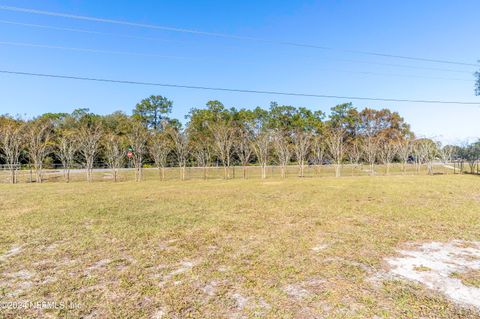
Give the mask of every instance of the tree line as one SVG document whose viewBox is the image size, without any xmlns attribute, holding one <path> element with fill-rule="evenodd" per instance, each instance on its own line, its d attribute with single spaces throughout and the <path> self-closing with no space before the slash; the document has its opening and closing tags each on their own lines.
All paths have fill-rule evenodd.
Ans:
<svg viewBox="0 0 480 319">
<path fill-rule="evenodd" d="M 0 116 L 0 162 L 10 173 L 10 182 L 16 183 L 18 170 L 21 164 L 29 164 L 35 172 L 35 182 L 42 182 L 45 164 L 62 164 L 65 182 L 70 180 L 70 169 L 79 164 L 84 168 L 87 181 L 92 181 L 93 170 L 97 162 L 105 163 L 112 172 L 113 178 L 117 182 L 119 169 L 128 164 L 135 169 L 135 181 L 142 181 L 144 164 L 152 163 L 158 168 L 160 178 L 164 180 L 166 167 L 175 166 L 180 167 L 180 178 L 185 180 L 185 168 L 189 165 L 203 168 L 203 177 L 207 178 L 207 168 L 215 164 L 224 166 L 224 179 L 230 179 L 230 166 L 235 165 L 243 166 L 243 177 L 247 178 L 247 165 L 260 165 L 262 178 L 266 178 L 268 165 L 274 164 L 280 167 L 282 177 L 286 177 L 286 167 L 292 164 L 298 165 L 300 178 L 304 176 L 305 167 L 309 165 L 334 164 L 336 176 L 341 176 L 341 165 L 347 162 L 352 164 L 367 163 L 373 175 L 375 164 L 379 163 L 385 165 L 387 174 L 393 161 L 401 163 L 404 171 L 407 163 L 413 162 L 419 170 L 420 165 L 426 165 L 429 173 L 433 173 L 433 162 L 438 159 L 446 163 L 455 159 L 468 162 L 473 170 L 480 156 L 480 142 L 462 146 L 442 145 L 428 138 L 417 138 L 408 125 L 399 114 L 388 109 L 377 110 L 369 108 L 358 110 L 350 102 L 332 107 L 328 115 L 321 111 L 312 111 L 308 108 L 272 103 L 268 109 L 261 108 L 247 109 L 226 108 L 220 101 L 209 101 L 205 107 L 191 109 L 186 117 L 186 125 L 170 117 L 173 102 L 162 96 L 150 96 L 137 104 L 130 116 L 120 111 L 105 115 L 94 114 L 87 109 L 77 109 L 70 113 L 47 113 L 30 120 L 26 120 L 6 115 Z"/>
</svg>

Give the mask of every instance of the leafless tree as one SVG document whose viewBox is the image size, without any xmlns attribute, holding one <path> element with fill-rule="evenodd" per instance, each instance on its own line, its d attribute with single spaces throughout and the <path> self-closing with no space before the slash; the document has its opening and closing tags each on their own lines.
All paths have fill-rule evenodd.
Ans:
<svg viewBox="0 0 480 319">
<path fill-rule="evenodd" d="M 261 130 L 256 134 L 252 141 L 252 147 L 261 166 L 261 175 L 262 179 L 266 179 L 266 170 L 268 162 L 271 143 L 271 133 L 267 130 Z"/>
<path fill-rule="evenodd" d="M 351 164 L 358 165 L 360 161 L 362 154 L 360 147 L 360 143 L 358 139 L 356 138 L 349 144 L 348 149 L 348 154 L 349 160 Z"/>
<path fill-rule="evenodd" d="M 348 144 L 347 149 L 347 154 L 351 165 L 352 173 L 352 177 L 354 173 L 354 169 L 359 166 L 358 165 L 360 161 L 362 153 L 361 152 L 359 138 L 355 138 Z"/>
<path fill-rule="evenodd" d="M 212 155 L 210 142 L 206 139 L 202 139 L 201 138 L 192 142 L 192 152 L 198 165 L 198 166 L 202 167 L 203 173 L 203 179 L 208 179 L 207 171 L 210 164 Z"/>
<path fill-rule="evenodd" d="M 325 140 L 326 144 L 328 148 L 329 154 L 334 163 L 335 167 L 335 176 L 340 178 L 341 172 L 341 167 L 344 156 L 344 140 L 346 133 L 345 129 L 342 127 L 330 127 L 326 133 Z"/>
<path fill-rule="evenodd" d="M 64 180 L 68 183 L 70 180 L 70 170 L 74 162 L 75 156 L 78 149 L 79 140 L 78 139 L 77 132 L 73 130 L 64 130 L 59 134 L 56 145 L 57 150 L 57 154 L 59 158 L 62 163 Z"/>
<path fill-rule="evenodd" d="M 26 130 L 26 148 L 30 161 L 33 165 L 35 170 L 35 181 L 38 183 L 42 183 L 43 165 L 44 160 L 50 151 L 52 144 L 50 139 L 52 126 L 50 121 L 42 119 L 38 119 L 28 123 Z"/>
<path fill-rule="evenodd" d="M 165 131 L 156 133 L 151 139 L 149 146 L 149 150 L 150 154 L 154 160 L 156 166 L 159 170 L 160 176 L 162 180 L 165 180 L 165 169 L 167 165 L 168 156 L 172 150 L 172 141 L 170 137 Z"/>
<path fill-rule="evenodd" d="M 225 121 L 218 121 L 220 122 L 215 122 L 209 125 L 210 130 L 212 134 L 213 140 L 213 144 L 215 152 L 218 157 L 221 161 L 224 167 L 224 179 L 229 179 L 230 175 L 229 168 L 233 149 L 235 130 L 233 123 Z"/>
<path fill-rule="evenodd" d="M 93 179 L 93 167 L 94 161 L 98 153 L 100 144 L 100 140 L 103 134 L 101 126 L 97 122 L 92 124 L 84 124 L 79 128 L 78 135 L 79 147 L 79 151 L 85 161 L 85 165 L 87 181 L 91 182 Z"/>
<path fill-rule="evenodd" d="M 173 141 L 174 149 L 176 155 L 180 170 L 180 176 L 181 180 L 185 180 L 186 164 L 190 146 L 189 137 L 187 132 L 172 128 L 168 131 Z"/>
<path fill-rule="evenodd" d="M 380 160 L 386 167 L 386 172 L 385 170 L 386 175 L 388 175 L 390 171 L 390 167 L 393 160 L 397 153 L 398 149 L 398 143 L 396 140 L 385 137 L 379 139 L 379 156 Z"/>
<path fill-rule="evenodd" d="M 412 139 L 408 138 L 404 138 L 399 141 L 398 148 L 398 155 L 400 160 L 402 164 L 402 172 L 405 173 L 406 171 L 406 166 L 410 157 L 412 154 L 413 144 Z"/>
<path fill-rule="evenodd" d="M 113 178 L 115 182 L 118 180 L 118 173 L 119 169 L 123 164 L 125 159 L 124 142 L 121 136 L 111 133 L 104 136 L 104 150 L 107 163 L 108 166 L 112 171 Z"/>
<path fill-rule="evenodd" d="M 428 174 L 433 175 L 433 162 L 437 153 L 437 146 L 431 139 L 425 138 L 421 138 L 414 141 L 414 152 L 416 156 L 418 165 L 425 164 L 427 165 L 427 170 Z"/>
<path fill-rule="evenodd" d="M 317 165 L 318 165 L 320 171 L 321 164 L 322 166 L 323 164 L 325 159 L 326 149 L 326 144 L 323 136 L 319 134 L 317 134 L 313 139 L 313 148 L 312 146 L 313 152 L 312 151 L 313 157 L 313 162 Z"/>
<path fill-rule="evenodd" d="M 133 151 L 132 153 L 133 162 L 135 169 L 135 180 L 138 182 L 143 179 L 143 160 L 147 150 L 147 142 L 149 135 L 147 130 L 144 125 L 139 122 L 135 122 L 132 124 L 131 131 L 127 135 L 128 142 Z"/>
<path fill-rule="evenodd" d="M 282 178 L 286 178 L 287 172 L 287 168 L 291 158 L 291 145 L 286 134 L 283 130 L 278 130 L 273 133 L 273 143 L 276 156 L 278 159 L 279 164 L 281 168 L 281 174 Z"/>
<path fill-rule="evenodd" d="M 367 161 L 370 167 L 370 174 L 373 175 L 375 174 L 374 165 L 376 161 L 378 153 L 379 147 L 379 140 L 376 136 L 370 135 L 366 135 L 368 136 L 363 136 L 361 139 L 361 145 L 362 151 L 364 155 L 365 160 Z"/>
<path fill-rule="evenodd" d="M 240 128 L 236 131 L 237 133 L 234 145 L 235 152 L 237 155 L 241 163 L 243 172 L 243 178 L 246 179 L 247 177 L 247 166 L 249 162 L 252 155 L 251 138 L 249 133 L 246 129 Z"/>
<path fill-rule="evenodd" d="M 307 132 L 300 130 L 295 130 L 292 137 L 295 154 L 296 159 L 300 168 L 299 175 L 300 177 L 304 177 L 304 171 L 305 165 L 307 161 L 307 157 L 309 153 L 311 144 L 312 136 L 309 132 Z"/>
<path fill-rule="evenodd" d="M 20 162 L 19 162 L 22 149 L 23 139 L 24 139 L 23 132 L 24 127 L 15 123 L 8 123 L 0 127 L 0 145 L 3 151 L 3 156 L 7 165 L 7 167 L 10 172 L 10 182 L 13 184 L 17 183 L 17 176 L 16 172 L 19 168 Z"/>
</svg>

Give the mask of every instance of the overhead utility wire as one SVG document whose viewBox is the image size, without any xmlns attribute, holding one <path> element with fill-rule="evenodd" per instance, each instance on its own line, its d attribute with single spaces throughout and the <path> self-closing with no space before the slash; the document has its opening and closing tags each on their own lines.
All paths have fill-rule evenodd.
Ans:
<svg viewBox="0 0 480 319">
<path fill-rule="evenodd" d="M 217 91 L 243 93 L 260 94 L 274 95 L 321 98 L 329 98 L 355 100 L 377 101 L 394 102 L 405 102 L 431 104 L 445 104 L 468 105 L 480 105 L 480 101 L 476 102 L 455 101 L 435 100 L 422 100 L 398 98 L 388 98 L 368 97 L 348 96 L 315 94 L 274 91 L 257 90 L 228 88 L 218 87 L 200 86 L 177 84 L 146 82 L 123 80 L 118 80 L 110 79 L 75 76 L 52 74 L 15 71 L 9 70 L 0 70 L 0 73 L 6 74 L 37 77 L 66 79 L 75 80 L 90 81 L 110 83 L 130 84 L 134 85 L 153 86 L 202 90 Z"/>
<path fill-rule="evenodd" d="M 99 53 L 108 54 L 127 55 L 134 56 L 151 57 L 162 58 L 185 59 L 191 59 L 187 57 L 171 56 L 142 53 L 120 51 L 102 50 L 86 48 L 69 47 L 48 45 L 40 44 L 29 43 L 15 42 L 8 42 L 0 41 L 0 45 L 18 46 L 27 47 L 54 49 L 74 51 L 84 52 Z"/>
<path fill-rule="evenodd" d="M 402 59 L 406 60 L 449 64 L 478 67 L 480 64 L 448 60 L 427 58 L 410 56 L 398 55 L 378 52 L 346 49 L 339 49 L 330 47 L 311 44 L 286 41 L 274 40 L 252 37 L 235 35 L 223 33 L 209 32 L 198 30 L 182 28 L 178 28 L 159 25 L 141 23 L 95 17 L 40 10 L 10 6 L 0 6 L 0 10 L 27 13 L 41 15 L 52 16 L 72 19 L 105 23 L 145 28 L 167 31 L 200 35 L 234 39 L 239 40 L 245 40 L 276 44 L 299 47 L 327 50 L 333 50 L 380 57 Z"/>
<path fill-rule="evenodd" d="M 160 41 L 176 43 L 187 44 L 184 42 L 173 40 L 150 37 L 142 37 L 124 34 L 102 32 L 82 29 L 74 28 L 67 28 L 45 25 L 15 22 L 6 20 L 0 20 L 0 23 L 20 26 L 37 28 L 71 32 L 91 34 L 120 37 L 143 40 L 156 41 Z M 322 57 L 322 59 L 326 59 L 338 61 L 364 64 L 379 65 L 396 67 L 401 68 L 406 68 L 438 71 L 469 74 L 473 74 L 472 71 L 449 69 L 430 67 L 417 66 L 401 64 L 387 63 L 368 61 L 345 59 Z"/>
<path fill-rule="evenodd" d="M 85 48 L 68 47 L 38 44 L 28 43 L 10 42 L 6 42 L 0 41 L 0 46 L 3 45 L 40 48 L 66 50 L 84 52 L 106 54 L 128 55 L 132 56 L 153 57 L 160 58 L 183 59 L 191 59 L 187 57 L 173 56 L 168 56 L 130 52 L 121 51 L 101 50 Z M 432 76 L 410 75 L 406 74 L 384 73 L 365 71 L 342 70 L 336 69 L 319 69 L 319 71 L 327 71 L 338 72 L 363 75 L 386 76 L 409 78 L 434 79 L 440 80 L 455 81 L 459 81 L 470 82 L 473 80 L 461 78 L 457 78 L 439 77 Z"/>
<path fill-rule="evenodd" d="M 96 31 L 83 29 L 73 28 L 67 28 L 48 25 L 40 24 L 25 23 L 6 20 L 0 20 L 0 23 L 5 24 L 35 28 L 46 29 L 51 30 L 72 32 L 79 33 L 92 34 L 99 35 L 120 37 L 133 39 L 153 41 L 162 41 L 167 42 L 180 43 L 185 44 L 185 42 L 167 39 L 163 39 L 156 37 L 149 37 L 137 36 L 125 34 L 113 33 Z"/>
</svg>

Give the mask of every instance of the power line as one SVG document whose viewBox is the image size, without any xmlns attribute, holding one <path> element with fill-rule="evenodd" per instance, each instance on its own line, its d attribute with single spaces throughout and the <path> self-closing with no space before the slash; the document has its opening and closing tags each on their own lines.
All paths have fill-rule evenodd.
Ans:
<svg viewBox="0 0 480 319">
<path fill-rule="evenodd" d="M 178 28 L 159 25 L 141 23 L 87 16 L 77 15 L 64 13 L 9 6 L 0 6 L 0 10 L 26 13 L 58 17 L 95 22 L 129 26 L 134 27 L 153 29 L 174 32 L 216 37 L 233 39 L 238 40 L 244 40 L 283 45 L 325 50 L 332 50 L 365 55 L 388 58 L 393 58 L 414 61 L 449 64 L 478 67 L 480 64 L 448 60 L 427 58 L 410 56 L 398 55 L 378 52 L 346 49 L 341 49 L 325 46 L 303 43 L 275 40 L 244 36 L 240 36 L 223 33 L 209 32 L 198 30 L 182 28 Z"/>
<path fill-rule="evenodd" d="M 4 20 L 0 20 L 0 23 L 20 26 L 54 30 L 80 33 L 91 34 L 120 37 L 143 40 L 154 41 L 160 41 L 185 44 L 187 43 L 179 41 L 174 40 L 170 40 L 151 37 L 142 37 L 130 35 L 123 34 L 102 32 L 82 29 L 74 28 L 67 28 L 45 25 L 25 23 L 16 22 Z M 418 70 L 429 70 L 445 72 L 462 73 L 471 75 L 473 71 L 468 71 L 462 70 L 428 67 L 399 64 L 356 60 L 335 58 L 323 57 L 323 59 L 327 59 L 336 61 L 345 62 L 376 65 L 389 66 L 401 68 L 408 68 Z M 469 80 L 462 80 L 463 81 L 471 81 Z"/>
<path fill-rule="evenodd" d="M 380 72 L 360 71 L 342 70 L 334 69 L 323 69 L 327 71 L 340 72 L 353 74 L 368 75 L 380 76 L 395 77 L 412 78 L 427 79 L 444 80 L 451 81 L 455 81 L 472 82 L 472 80 L 470 79 L 460 78 L 438 77 L 433 76 L 411 75 L 407 74 L 385 73 Z"/>
<path fill-rule="evenodd" d="M 472 75 L 474 73 L 471 71 L 457 70 L 453 69 L 449 69 L 430 67 L 416 66 L 412 65 L 400 64 L 388 63 L 378 62 L 368 61 L 354 60 L 348 59 L 334 58 L 330 58 L 333 60 L 337 61 L 354 63 L 363 64 L 378 65 L 385 66 L 389 66 L 402 68 L 406 68 L 418 70 L 418 69 L 423 70 L 428 70 L 437 71 L 448 72 L 461 73 L 468 74 Z"/>
<path fill-rule="evenodd" d="M 127 55 L 134 56 L 151 57 L 162 58 L 185 59 L 189 59 L 188 57 L 172 56 L 167 56 L 151 54 L 140 53 L 120 51 L 103 50 L 84 48 L 80 48 L 59 46 L 39 44 L 29 43 L 10 42 L 6 42 L 0 41 L 0 45 L 5 45 L 27 47 L 54 49 L 73 51 L 86 52 L 93 53 L 110 54 Z M 365 75 L 387 76 L 398 77 L 410 78 L 431 79 L 442 80 L 472 82 L 468 79 L 456 78 L 438 77 L 432 76 L 410 75 L 406 74 L 384 73 L 365 71 L 339 70 L 337 69 L 321 69 L 324 71 L 340 72 L 345 73 Z"/>
<path fill-rule="evenodd" d="M 35 28 L 46 29 L 51 30 L 72 32 L 79 33 L 91 34 L 108 36 L 112 36 L 128 38 L 133 39 L 153 41 L 159 41 L 185 44 L 185 42 L 178 41 L 174 40 L 157 38 L 153 37 L 143 37 L 131 35 L 115 33 L 104 32 L 88 30 L 84 29 L 72 28 L 67 28 L 48 25 L 40 24 L 23 23 L 19 22 L 4 20 L 0 20 L 0 23 L 19 26 Z"/>
<path fill-rule="evenodd" d="M 121 51 L 102 50 L 86 48 L 66 47 L 62 46 L 58 46 L 39 44 L 30 43 L 12 42 L 6 42 L 0 41 L 0 45 L 18 46 L 27 47 L 54 49 L 74 51 L 84 52 L 99 53 L 108 54 L 127 55 L 134 56 L 151 57 L 162 58 L 185 59 L 190 59 L 186 57 L 174 56 L 170 56 L 151 54 L 131 52 Z"/>
<path fill-rule="evenodd" d="M 445 104 L 468 105 L 480 105 L 480 101 L 476 102 L 453 101 L 437 100 L 422 100 L 410 99 L 388 98 L 366 97 L 348 96 L 301 93 L 274 91 L 255 90 L 243 89 L 238 89 L 218 87 L 198 86 L 191 85 L 175 84 L 121 80 L 74 76 L 40 73 L 27 72 L 4 70 L 0 70 L 0 73 L 6 74 L 37 77 L 67 79 L 74 80 L 91 81 L 109 83 L 130 84 L 134 85 L 153 86 L 202 90 L 217 91 L 243 93 L 290 96 L 304 97 L 327 98 L 373 101 L 396 102 L 425 103 L 423 104 Z"/>
</svg>

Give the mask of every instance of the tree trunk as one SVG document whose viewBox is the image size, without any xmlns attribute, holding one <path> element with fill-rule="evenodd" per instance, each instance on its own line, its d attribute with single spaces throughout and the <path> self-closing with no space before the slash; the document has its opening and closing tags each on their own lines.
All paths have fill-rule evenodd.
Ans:
<svg viewBox="0 0 480 319">
<path fill-rule="evenodd" d="M 335 166 L 335 177 L 339 177 L 341 176 L 340 171 L 340 165 L 338 162 Z"/>
<path fill-rule="evenodd" d="M 14 165 L 10 164 L 10 170 L 11 174 L 10 179 L 11 177 L 11 184 L 16 184 L 17 180 L 16 179 L 16 171 Z"/>
<path fill-rule="evenodd" d="M 302 177 L 303 179 L 304 175 L 304 164 L 302 159 L 299 164 L 300 164 L 300 177 Z"/>
</svg>

